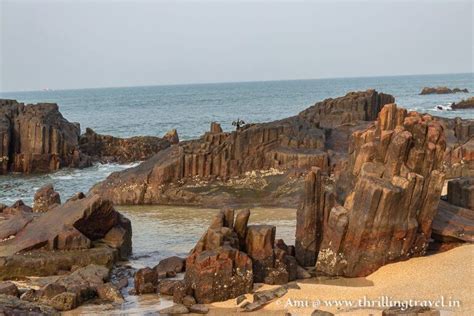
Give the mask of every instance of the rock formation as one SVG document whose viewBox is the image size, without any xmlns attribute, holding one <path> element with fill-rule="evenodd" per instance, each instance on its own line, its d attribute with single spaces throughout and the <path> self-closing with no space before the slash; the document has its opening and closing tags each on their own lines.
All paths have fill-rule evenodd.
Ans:
<svg viewBox="0 0 474 316">
<path fill-rule="evenodd" d="M 442 125 L 430 116 L 407 111 L 392 104 L 385 106 L 380 113 L 376 124 L 364 131 L 354 132 L 349 151 L 349 160 L 345 169 L 333 184 L 324 175 L 324 170 L 315 167 L 307 176 L 303 201 L 297 213 L 296 258 L 303 265 L 316 265 L 317 270 L 324 274 L 354 277 L 367 275 L 387 263 L 406 259 L 412 256 L 421 255 L 425 252 L 431 235 L 431 226 L 439 200 L 444 179 L 442 165 L 446 142 Z"/>
<path fill-rule="evenodd" d="M 92 195 L 79 199 L 71 199 L 61 206 L 57 206 L 34 218 L 31 211 L 20 211 L 5 221 L 0 222 L 0 237 L 3 239 L 0 244 L 0 279 L 16 277 L 27 275 L 47 275 L 54 274 L 59 269 L 66 269 L 75 265 L 96 263 L 110 266 L 118 258 L 125 258 L 131 254 L 131 222 L 115 210 L 110 202 L 96 195 Z M 51 250 L 63 250 L 60 252 L 51 252 Z"/>
<path fill-rule="evenodd" d="M 33 212 L 46 212 L 51 209 L 61 204 L 60 196 L 58 192 L 55 191 L 53 185 L 49 184 L 42 187 L 36 192 L 34 197 Z"/>
<path fill-rule="evenodd" d="M 0 99 L 0 175 L 11 171 L 25 173 L 54 171 L 62 167 L 76 167 L 87 166 L 90 162 L 79 152 L 77 147 L 80 130 L 79 124 L 69 122 L 61 115 L 56 104 L 45 103 L 33 105 L 25 105 L 12 100 Z"/>
<path fill-rule="evenodd" d="M 302 112 L 297 116 L 278 121 L 261 124 L 249 124 L 242 127 L 237 131 L 226 133 L 215 123 L 211 125 L 211 130 L 198 140 L 183 142 L 178 145 L 165 149 L 137 167 L 113 174 L 107 180 L 93 188 L 92 192 L 97 192 L 118 204 L 179 203 L 191 203 L 197 200 L 203 205 L 203 199 L 209 198 L 215 206 L 215 195 L 208 197 L 203 192 L 205 188 L 199 188 L 199 195 L 195 192 L 196 184 L 203 180 L 210 182 L 225 182 L 232 178 L 244 176 L 248 173 L 260 170 L 278 170 L 286 172 L 297 170 L 303 171 L 312 166 L 317 166 L 328 172 L 338 160 L 336 152 L 344 152 L 352 132 L 367 126 L 369 121 L 375 119 L 382 106 L 394 100 L 392 96 L 369 90 L 365 92 L 350 93 L 343 97 L 325 100 Z M 233 203 L 231 190 L 222 189 L 220 198 L 224 197 L 226 205 Z M 269 192 L 261 193 L 260 198 L 268 198 Z M 242 194 L 234 193 L 238 198 L 242 200 Z M 223 186 L 217 184 L 217 190 Z M 213 192 L 217 191 L 214 185 Z"/>
<path fill-rule="evenodd" d="M 458 88 L 451 89 L 447 87 L 424 87 L 420 93 L 420 95 L 437 94 L 446 94 L 457 93 L 461 92 L 463 93 L 467 93 L 469 92 L 466 88 L 462 89 Z"/>
<path fill-rule="evenodd" d="M 177 144 L 179 141 L 176 131 L 162 138 L 150 136 L 140 136 L 128 138 L 120 138 L 107 135 L 102 135 L 98 134 L 88 127 L 85 133 L 79 138 L 79 147 L 81 152 L 91 157 L 93 161 L 126 163 L 136 161 L 142 161 L 147 159 L 158 152 L 169 147 L 173 144 Z"/>
<path fill-rule="evenodd" d="M 453 103 L 451 107 L 453 110 L 466 109 L 474 109 L 474 97 L 472 97 L 465 100 L 463 100 L 457 103 Z"/>
<path fill-rule="evenodd" d="M 78 123 L 71 123 L 64 118 L 59 111 L 57 104 L 45 103 L 26 105 L 13 100 L 0 99 L 0 175 L 11 172 L 30 173 L 43 173 L 55 171 L 64 167 L 82 168 L 90 166 L 94 162 L 118 162 L 122 163 L 145 160 L 161 150 L 179 142 L 176 130 L 171 131 L 162 138 L 149 136 L 134 137 L 126 139 L 97 134 L 89 128 L 84 135 L 80 136 L 80 127 Z"/>
</svg>

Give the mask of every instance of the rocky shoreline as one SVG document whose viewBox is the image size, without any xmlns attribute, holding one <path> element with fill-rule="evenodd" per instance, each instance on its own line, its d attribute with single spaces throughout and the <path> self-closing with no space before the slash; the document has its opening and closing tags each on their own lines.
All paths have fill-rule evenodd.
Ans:
<svg viewBox="0 0 474 316">
<path fill-rule="evenodd" d="M 256 311 L 298 286 L 293 281 L 319 276 L 338 277 L 365 277 L 387 264 L 425 255 L 434 243 L 440 250 L 474 241 L 474 120 L 439 118 L 398 108 L 392 96 L 369 90 L 319 102 L 294 117 L 267 123 L 246 125 L 232 132 L 223 132 L 218 123 L 212 123 L 209 131 L 199 139 L 180 142 L 176 130 L 162 137 L 136 137 L 125 139 L 97 134 L 89 128 L 81 136 L 79 126 L 64 119 L 54 104 L 26 105 L 10 100 L 0 100 L 0 151 L 2 172 L 46 172 L 65 167 L 85 167 L 94 162 L 124 162 L 144 160 L 139 166 L 115 173 L 92 188 L 86 195 L 79 193 L 61 204 L 61 198 L 51 185 L 38 190 L 32 208 L 19 201 L 10 206 L 0 205 L 0 274 L 0 299 L 6 307 L 0 307 L 0 312 L 11 313 L 33 309 L 45 313 L 70 310 L 93 299 L 120 305 L 126 277 L 118 278 L 111 271 L 118 261 L 127 259 L 132 252 L 132 226 L 130 221 L 114 209 L 113 204 L 173 204 L 222 207 L 202 237 L 186 258 L 173 257 L 159 261 L 155 267 L 140 269 L 134 275 L 134 295 L 153 293 L 172 296 L 176 304 L 162 313 L 208 313 L 208 303 L 237 299 L 241 311 Z M 275 238 L 276 226 L 249 224 L 250 210 L 235 210 L 244 206 L 298 207 L 294 245 Z M 36 289 L 30 289 L 21 294 L 10 280 L 34 276 L 60 275 L 54 280 Z M 255 293 L 253 302 L 241 297 L 261 283 L 279 286 L 269 291 Z M 448 178 L 446 197 L 441 195 Z M 176 280 L 177 273 L 183 275 L 183 280 Z"/>
</svg>

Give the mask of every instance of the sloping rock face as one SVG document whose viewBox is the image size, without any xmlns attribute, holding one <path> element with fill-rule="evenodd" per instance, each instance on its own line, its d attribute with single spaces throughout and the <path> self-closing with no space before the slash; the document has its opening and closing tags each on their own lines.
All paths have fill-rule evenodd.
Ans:
<svg viewBox="0 0 474 316">
<path fill-rule="evenodd" d="M 33 105 L 25 105 L 14 100 L 0 99 L 0 174 L 5 174 L 12 171 L 26 173 L 55 171 L 62 167 L 76 167 L 85 166 L 90 163 L 78 150 L 78 140 L 80 132 L 79 124 L 68 122 L 60 113 L 56 104 L 45 103 Z"/>
<path fill-rule="evenodd" d="M 119 258 L 125 259 L 131 252 L 131 222 L 115 210 L 110 202 L 96 195 L 92 195 L 84 198 L 70 200 L 64 204 L 56 207 L 33 219 L 24 212 L 19 214 L 0 224 L 2 230 L 8 230 L 8 237 L 0 242 L 0 278 L 26 275 L 38 273 L 42 275 L 72 266 L 81 262 L 85 264 L 94 263 L 109 265 Z M 53 252 L 49 250 L 62 250 L 62 252 Z M 84 257 L 74 259 L 76 255 Z M 3 273 L 7 273 L 6 277 Z"/>
<path fill-rule="evenodd" d="M 447 87 L 424 87 L 420 93 L 420 95 L 439 94 L 446 94 L 457 93 L 461 92 L 463 93 L 467 93 L 469 92 L 468 89 L 464 88 L 465 89 L 455 88 L 451 89 Z"/>
<path fill-rule="evenodd" d="M 297 116 L 278 121 L 262 124 L 250 124 L 230 133 L 226 133 L 213 122 L 211 130 L 198 140 L 184 142 L 160 152 L 139 166 L 122 172 L 112 174 L 108 179 L 93 188 L 92 192 L 97 192 L 118 204 L 142 204 L 170 202 L 185 203 L 199 198 L 188 188 L 195 184 L 196 179 L 208 181 L 225 181 L 256 170 L 303 170 L 315 165 L 326 171 L 331 168 L 332 154 L 324 151 L 331 148 L 331 152 L 344 151 L 354 130 L 368 126 L 366 120 L 373 120 L 382 106 L 394 100 L 392 96 L 369 90 L 365 92 L 352 93 L 340 98 L 325 100 L 302 112 Z"/>
<path fill-rule="evenodd" d="M 102 135 L 98 134 L 88 127 L 85 133 L 79 137 L 79 147 L 81 152 L 91 157 L 93 161 L 126 163 L 129 162 L 146 160 L 158 152 L 175 144 L 179 143 L 179 137 L 175 135 L 164 138 L 149 136 L 140 136 L 128 138 L 120 138 L 107 135 Z"/>
<path fill-rule="evenodd" d="M 324 177 L 321 169 L 314 169 L 307 175 L 303 202 L 297 213 L 296 258 L 303 265 L 316 265 L 317 270 L 327 275 L 341 275 L 350 277 L 365 276 L 376 270 L 384 264 L 423 254 L 426 250 L 431 233 L 431 225 L 436 212 L 444 180 L 442 169 L 443 157 L 446 145 L 443 126 L 429 115 L 422 116 L 414 111 L 409 113 L 393 104 L 385 106 L 380 113 L 377 122 L 367 130 L 354 133 L 349 152 L 349 159 L 346 169 L 333 183 Z"/>
<path fill-rule="evenodd" d="M 275 227 L 268 225 L 248 225 L 250 210 L 241 210 L 234 218 L 234 211 L 229 209 L 218 213 L 209 228 L 191 252 L 186 261 L 186 272 L 184 280 L 184 292 L 192 294 L 198 303 L 209 303 L 217 301 L 223 301 L 250 292 L 254 282 L 264 282 L 270 284 L 283 284 L 296 279 L 296 273 L 297 267 L 296 260 L 285 247 L 277 247 L 275 240 Z M 173 295 L 178 298 L 175 302 L 179 303 L 180 295 Z"/>
</svg>

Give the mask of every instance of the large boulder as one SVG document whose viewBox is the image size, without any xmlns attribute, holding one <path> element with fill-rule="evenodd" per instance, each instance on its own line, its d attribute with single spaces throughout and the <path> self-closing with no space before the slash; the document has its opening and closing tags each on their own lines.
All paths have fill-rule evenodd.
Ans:
<svg viewBox="0 0 474 316">
<path fill-rule="evenodd" d="M 78 151 L 78 144 L 80 129 L 79 124 L 68 122 L 59 112 L 57 104 L 47 103 L 28 105 L 11 100 L 0 99 L 0 174 L 5 174 L 12 171 L 26 173 L 55 171 L 62 167 L 82 167 L 90 164 L 87 158 Z"/>
<path fill-rule="evenodd" d="M 313 169 L 307 177 L 303 202 L 297 213 L 296 256 L 301 265 L 316 265 L 317 270 L 328 275 L 340 275 L 352 277 L 366 276 L 385 264 L 424 254 L 431 236 L 432 224 L 435 215 L 444 181 L 444 175 L 442 171 L 443 157 L 446 145 L 443 128 L 441 124 L 430 116 L 407 111 L 392 104 L 383 108 L 376 123 L 365 131 L 355 132 L 349 150 L 349 160 L 346 168 L 334 182 L 328 181 L 321 170 Z"/>
</svg>

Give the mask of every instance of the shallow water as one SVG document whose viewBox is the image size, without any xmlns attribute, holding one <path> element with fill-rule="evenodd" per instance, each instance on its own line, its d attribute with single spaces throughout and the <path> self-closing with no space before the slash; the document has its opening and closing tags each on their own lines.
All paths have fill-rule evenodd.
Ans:
<svg viewBox="0 0 474 316">
<path fill-rule="evenodd" d="M 116 208 L 132 221 L 133 233 L 133 254 L 128 263 L 135 268 L 141 268 L 147 266 L 153 267 L 162 259 L 173 255 L 184 256 L 191 250 L 207 228 L 212 218 L 219 211 L 215 209 L 205 209 L 170 206 L 123 206 Z M 108 315 L 113 314 L 144 314 L 153 312 L 172 305 L 171 299 L 157 295 L 128 296 L 127 290 L 132 288 L 132 282 L 129 282 L 129 287 L 123 291 L 127 301 L 120 306 L 114 306 L 110 304 L 94 305 L 85 305 L 67 314 L 83 315 L 103 313 Z M 289 244 L 294 244 L 296 213 L 294 209 L 267 209 L 257 208 L 251 210 L 251 216 L 248 224 L 268 224 L 277 226 L 276 238 L 282 238 Z"/>
</svg>

